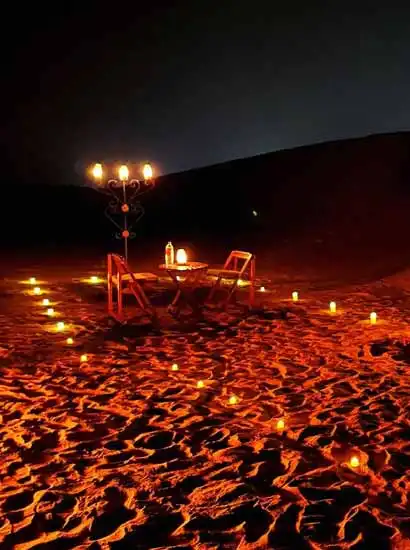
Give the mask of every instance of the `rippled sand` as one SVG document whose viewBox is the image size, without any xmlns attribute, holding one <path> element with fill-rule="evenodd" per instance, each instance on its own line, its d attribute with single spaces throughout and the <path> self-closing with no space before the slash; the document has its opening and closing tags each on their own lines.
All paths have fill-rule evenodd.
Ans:
<svg viewBox="0 0 410 550">
<path fill-rule="evenodd" d="M 410 548 L 410 353 L 408 320 L 410 304 L 407 294 L 387 285 L 375 284 L 331 294 L 327 292 L 306 292 L 298 304 L 286 300 L 279 289 L 259 295 L 265 307 L 246 318 L 235 310 L 228 314 L 207 313 L 205 322 L 178 327 L 169 322 L 161 333 L 150 333 L 144 328 L 119 332 L 110 328 L 97 289 L 53 281 L 40 285 L 51 292 L 38 298 L 24 293 L 29 288 L 11 279 L 2 282 L 0 301 L 0 548 L 88 548 L 275 549 Z M 50 322 L 39 301 L 48 296 L 60 316 Z M 57 319 L 71 324 L 63 335 L 52 331 Z M 326 303 L 336 298 L 340 312 L 330 316 Z M 370 310 L 378 311 L 379 321 L 374 327 L 367 321 Z M 361 464 L 355 469 L 348 464 L 352 456 L 357 456 Z M 73 347 L 64 342 L 69 335 L 76 339 Z M 88 362 L 80 364 L 80 354 L 88 353 Z M 284 430 L 277 429 L 277 420 L 284 420 Z M 239 402 L 228 404 L 234 394 Z"/>
</svg>

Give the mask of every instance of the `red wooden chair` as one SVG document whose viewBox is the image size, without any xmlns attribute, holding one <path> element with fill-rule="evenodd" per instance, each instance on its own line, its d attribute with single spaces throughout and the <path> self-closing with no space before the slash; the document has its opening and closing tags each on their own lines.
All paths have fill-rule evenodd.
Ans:
<svg viewBox="0 0 410 550">
<path fill-rule="evenodd" d="M 158 277 L 151 273 L 133 273 L 130 269 L 125 259 L 119 255 L 115 254 L 108 254 L 107 259 L 108 308 L 108 313 L 118 321 L 123 322 L 127 321 L 124 312 L 124 295 L 130 294 L 134 296 L 141 311 L 152 319 L 156 320 L 156 313 L 154 308 L 151 304 L 143 288 L 143 283 L 148 281 L 153 282 L 157 281 Z"/>
<path fill-rule="evenodd" d="M 222 269 L 216 270 L 208 270 L 208 275 L 216 275 L 216 280 L 212 287 L 207 299 L 211 301 L 217 290 L 224 290 L 227 294 L 223 303 L 226 308 L 239 285 L 241 281 L 248 280 L 249 284 L 249 305 L 252 307 L 254 303 L 255 295 L 256 257 L 252 253 L 234 250 L 229 255 Z M 222 285 L 226 281 L 230 282 L 226 285 Z"/>
</svg>

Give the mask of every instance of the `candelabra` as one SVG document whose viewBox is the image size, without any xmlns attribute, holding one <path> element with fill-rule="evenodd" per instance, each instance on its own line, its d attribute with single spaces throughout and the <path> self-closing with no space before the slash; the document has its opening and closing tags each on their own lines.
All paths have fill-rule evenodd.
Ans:
<svg viewBox="0 0 410 550">
<path fill-rule="evenodd" d="M 96 189 L 101 192 L 110 196 L 111 198 L 105 210 L 105 215 L 118 229 L 115 236 L 124 241 L 124 257 L 128 261 L 128 240 L 136 236 L 132 229 L 145 213 L 145 211 L 139 199 L 141 195 L 151 189 L 154 184 L 152 166 L 148 162 L 143 166 L 142 173 L 143 179 L 137 179 L 130 176 L 130 171 L 127 165 L 121 165 L 118 170 L 118 178 L 109 177 L 102 165 L 98 162 L 91 170 L 92 178 L 95 184 Z"/>
</svg>

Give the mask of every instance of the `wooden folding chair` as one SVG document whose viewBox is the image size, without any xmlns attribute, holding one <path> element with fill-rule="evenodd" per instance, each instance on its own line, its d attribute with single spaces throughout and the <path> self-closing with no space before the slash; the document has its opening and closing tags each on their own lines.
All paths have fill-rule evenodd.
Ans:
<svg viewBox="0 0 410 550">
<path fill-rule="evenodd" d="M 158 280 L 158 277 L 150 273 L 133 273 L 130 269 L 125 259 L 119 255 L 115 254 L 108 254 L 107 259 L 108 304 L 108 314 L 120 322 L 125 322 L 126 318 L 124 312 L 124 295 L 131 294 L 135 297 L 139 308 L 144 314 L 155 320 L 156 318 L 156 313 L 144 291 L 142 284 L 147 281 L 153 282 Z"/>
<path fill-rule="evenodd" d="M 240 281 L 249 279 L 249 304 L 251 308 L 254 304 L 255 292 L 256 257 L 252 253 L 234 250 L 230 254 L 221 270 L 208 270 L 208 274 L 215 273 L 217 277 L 208 296 L 208 300 L 212 299 L 217 290 L 223 290 L 227 292 L 227 296 L 223 303 L 226 307 L 240 284 Z M 229 283 L 225 288 L 222 283 L 227 279 Z"/>
</svg>

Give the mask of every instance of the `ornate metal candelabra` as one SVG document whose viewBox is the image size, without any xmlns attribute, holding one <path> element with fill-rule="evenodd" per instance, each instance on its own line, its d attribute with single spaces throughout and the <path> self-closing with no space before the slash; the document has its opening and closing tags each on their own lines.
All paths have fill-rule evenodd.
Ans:
<svg viewBox="0 0 410 550">
<path fill-rule="evenodd" d="M 97 162 L 92 169 L 92 176 L 96 188 L 101 192 L 110 196 L 111 199 L 105 210 L 106 217 L 115 225 L 118 230 L 115 235 L 119 239 L 123 239 L 124 243 L 124 255 L 126 260 L 128 260 L 128 240 L 136 236 L 132 229 L 145 213 L 145 211 L 139 199 L 140 196 L 150 190 L 154 185 L 152 165 L 145 163 L 142 171 L 143 179 L 130 178 L 130 172 L 127 165 L 121 165 L 118 170 L 118 178 L 107 177 L 103 165 Z"/>
</svg>

